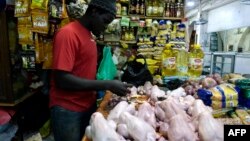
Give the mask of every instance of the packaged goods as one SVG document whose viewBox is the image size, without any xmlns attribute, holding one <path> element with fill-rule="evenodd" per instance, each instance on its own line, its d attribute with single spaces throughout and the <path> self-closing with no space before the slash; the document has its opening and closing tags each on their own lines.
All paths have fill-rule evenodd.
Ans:
<svg viewBox="0 0 250 141">
<path fill-rule="evenodd" d="M 184 49 L 186 48 L 179 48 L 181 49 L 177 49 L 174 51 L 177 55 L 177 62 L 176 60 L 177 68 L 177 75 L 180 76 L 187 76 L 188 74 L 188 52 Z"/>
<path fill-rule="evenodd" d="M 176 74 L 176 57 L 172 49 L 171 44 L 167 44 L 165 47 L 164 51 L 162 53 L 162 76 L 175 76 Z"/>
<path fill-rule="evenodd" d="M 29 4 L 30 6 L 30 1 L 28 0 L 16 0 L 15 3 L 15 17 L 19 17 L 28 16 L 30 15 Z"/>
<path fill-rule="evenodd" d="M 226 102 L 222 101 L 212 101 L 212 104 L 211 105 L 213 109 L 229 108 L 233 107 L 237 107 L 238 105 L 238 100 L 233 100 L 231 101 L 224 101 Z"/>
<path fill-rule="evenodd" d="M 250 115 L 248 114 L 246 110 L 242 109 L 236 109 L 235 111 L 238 117 L 242 120 L 243 124 L 250 125 Z"/>
<path fill-rule="evenodd" d="M 228 84 L 221 84 L 221 85 L 214 87 L 210 89 L 208 89 L 212 92 L 213 96 L 210 98 L 213 100 L 225 101 L 228 100 L 238 100 L 238 94 L 236 90 L 234 89 L 232 85 Z"/>
<path fill-rule="evenodd" d="M 45 34 L 47 34 L 49 29 L 48 16 L 48 15 L 46 12 L 42 11 L 32 11 L 32 18 L 33 24 L 32 22 L 33 26 L 32 31 L 35 32 Z"/>
<path fill-rule="evenodd" d="M 199 77 L 201 75 L 203 68 L 203 62 L 204 54 L 202 50 L 200 45 L 194 45 L 194 48 L 190 51 L 189 56 L 188 72 L 189 76 L 192 77 Z"/>
</svg>

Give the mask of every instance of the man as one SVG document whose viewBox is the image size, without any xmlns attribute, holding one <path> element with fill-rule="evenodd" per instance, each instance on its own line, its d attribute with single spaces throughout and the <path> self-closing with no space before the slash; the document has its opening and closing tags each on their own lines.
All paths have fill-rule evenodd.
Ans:
<svg viewBox="0 0 250 141">
<path fill-rule="evenodd" d="M 88 125 L 91 114 L 96 111 L 96 96 L 95 91 L 102 90 L 109 90 L 118 95 L 124 95 L 129 92 L 128 88 L 130 85 L 121 82 L 117 80 L 106 80 L 108 81 L 95 80 L 97 67 L 97 49 L 96 44 L 92 36 L 91 32 L 97 37 L 104 31 L 108 24 L 112 22 L 115 17 L 116 11 L 115 4 L 115 0 L 92 0 L 84 16 L 78 20 L 70 23 L 58 31 L 54 39 L 53 58 L 53 71 L 50 95 L 51 119 L 55 141 L 80 141 L 84 134 L 86 126 Z"/>
</svg>

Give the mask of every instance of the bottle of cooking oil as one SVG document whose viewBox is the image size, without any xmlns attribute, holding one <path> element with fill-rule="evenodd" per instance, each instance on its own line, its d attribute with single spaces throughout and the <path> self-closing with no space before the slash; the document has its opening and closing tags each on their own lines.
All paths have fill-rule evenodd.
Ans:
<svg viewBox="0 0 250 141">
<path fill-rule="evenodd" d="M 200 45 L 196 44 L 194 45 L 192 50 L 190 50 L 189 57 L 189 63 L 188 67 L 189 65 L 188 73 L 190 77 L 200 77 L 201 74 L 203 69 L 203 62 L 204 54 L 202 50 Z"/>
<path fill-rule="evenodd" d="M 162 76 L 175 76 L 176 74 L 176 57 L 172 49 L 172 45 L 170 44 L 166 44 L 166 45 L 162 53 Z"/>
<path fill-rule="evenodd" d="M 176 63 L 177 65 L 177 75 L 180 76 L 188 76 L 188 53 L 185 48 L 186 47 L 181 47 L 183 48 L 176 49 L 176 53 L 177 59 Z"/>
</svg>

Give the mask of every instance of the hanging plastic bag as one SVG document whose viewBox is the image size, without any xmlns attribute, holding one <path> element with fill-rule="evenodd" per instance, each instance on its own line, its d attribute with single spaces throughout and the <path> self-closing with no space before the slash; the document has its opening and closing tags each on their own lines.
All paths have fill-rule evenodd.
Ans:
<svg viewBox="0 0 250 141">
<path fill-rule="evenodd" d="M 117 71 L 117 69 L 112 59 L 111 48 L 110 46 L 105 46 L 103 50 L 103 58 L 98 69 L 97 75 L 97 79 L 100 80 L 113 80 L 116 75 Z"/>
</svg>

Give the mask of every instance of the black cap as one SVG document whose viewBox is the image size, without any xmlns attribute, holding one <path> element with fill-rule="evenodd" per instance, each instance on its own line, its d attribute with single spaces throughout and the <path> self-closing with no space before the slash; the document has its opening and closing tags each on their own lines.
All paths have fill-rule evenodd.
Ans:
<svg viewBox="0 0 250 141">
<path fill-rule="evenodd" d="M 92 1 L 88 4 L 98 8 L 102 9 L 114 15 L 115 17 L 116 13 L 116 0 L 90 0 Z"/>
</svg>

